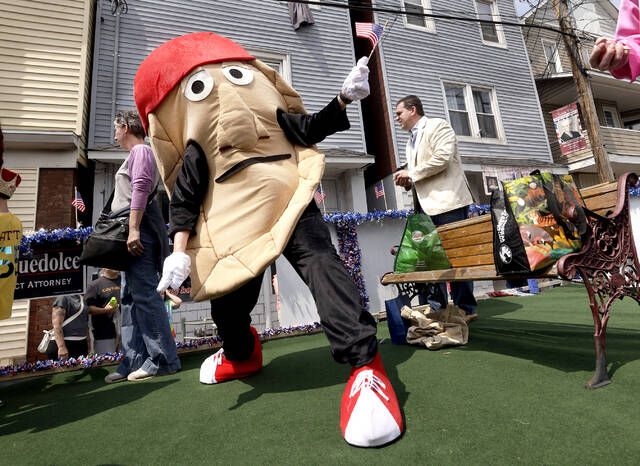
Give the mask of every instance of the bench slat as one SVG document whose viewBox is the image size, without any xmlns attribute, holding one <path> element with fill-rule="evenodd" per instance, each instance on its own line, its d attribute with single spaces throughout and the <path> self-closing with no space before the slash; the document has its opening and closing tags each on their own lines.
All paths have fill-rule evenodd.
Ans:
<svg viewBox="0 0 640 466">
<path fill-rule="evenodd" d="M 455 248 L 446 248 L 446 252 L 447 256 L 450 260 L 462 257 L 469 256 L 485 255 L 487 254 L 492 255 L 493 251 L 492 243 L 483 243 L 485 244 L 467 245 Z"/>
<path fill-rule="evenodd" d="M 468 255 L 455 258 L 450 258 L 450 264 L 454 267 L 483 266 L 481 265 L 493 265 L 494 262 L 493 253 L 488 254 Z"/>
<path fill-rule="evenodd" d="M 476 245 L 492 244 L 493 237 L 492 230 L 489 230 L 479 234 L 458 238 L 451 239 L 451 238 L 441 238 L 443 246 L 447 251 L 453 250 L 457 248 L 466 247 Z"/>
<path fill-rule="evenodd" d="M 503 280 L 508 277 L 501 275 L 497 275 L 494 264 L 479 266 L 428 271 L 415 272 L 399 274 L 389 273 L 385 274 L 381 280 L 381 284 L 386 285 L 415 282 L 420 283 L 446 281 L 454 282 L 461 281 L 486 280 Z M 555 265 L 549 269 L 533 276 L 535 278 L 550 278 L 557 277 L 557 271 Z M 532 275 L 514 275 L 507 278 L 532 278 Z"/>
</svg>

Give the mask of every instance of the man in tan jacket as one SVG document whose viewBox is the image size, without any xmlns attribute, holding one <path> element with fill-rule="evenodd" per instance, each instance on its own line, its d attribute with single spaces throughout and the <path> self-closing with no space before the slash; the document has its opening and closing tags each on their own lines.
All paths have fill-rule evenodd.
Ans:
<svg viewBox="0 0 640 466">
<path fill-rule="evenodd" d="M 406 146 L 407 168 L 397 171 L 393 177 L 396 185 L 413 190 L 415 210 L 426 212 L 437 226 L 465 219 L 468 214 L 468 207 L 473 201 L 459 156 L 456 136 L 451 126 L 446 120 L 438 118 L 427 118 L 424 114 L 422 103 L 416 95 L 409 95 L 399 100 L 396 107 L 396 120 L 403 129 L 410 132 L 411 136 Z M 477 304 L 473 294 L 473 282 L 451 283 L 453 302 L 469 315 L 474 315 Z M 428 302 L 434 310 L 445 308 L 448 300 L 446 285 L 442 283 L 428 287 Z"/>
</svg>

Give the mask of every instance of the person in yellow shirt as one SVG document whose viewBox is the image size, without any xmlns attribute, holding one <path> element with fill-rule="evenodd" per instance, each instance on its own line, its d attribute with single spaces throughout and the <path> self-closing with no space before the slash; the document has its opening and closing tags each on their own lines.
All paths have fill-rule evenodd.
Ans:
<svg viewBox="0 0 640 466">
<path fill-rule="evenodd" d="M 18 252 L 22 236 L 22 226 L 19 218 L 9 211 L 8 201 L 21 181 L 20 175 L 2 167 L 3 139 L 2 131 L 0 127 L 0 320 L 10 318 L 12 309 L 14 292 L 17 280 L 18 260 Z"/>
<path fill-rule="evenodd" d="M 8 202 L 21 180 L 19 175 L 7 169 L 2 168 L 3 164 L 4 143 L 2 130 L 0 126 L 0 320 L 11 317 L 12 308 L 17 278 L 18 264 L 18 253 L 22 235 L 22 225 L 18 217 L 9 211 Z M 0 407 L 4 403 L 0 399 Z"/>
</svg>

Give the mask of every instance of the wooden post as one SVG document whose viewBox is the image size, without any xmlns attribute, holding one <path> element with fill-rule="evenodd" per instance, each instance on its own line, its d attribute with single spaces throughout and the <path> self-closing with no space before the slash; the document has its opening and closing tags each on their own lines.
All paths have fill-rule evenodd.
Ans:
<svg viewBox="0 0 640 466">
<path fill-rule="evenodd" d="M 580 54 L 576 53 L 577 48 L 575 37 L 570 35 L 572 31 L 572 26 L 567 5 L 567 0 L 553 0 L 556 14 L 558 18 L 560 28 L 567 53 L 570 59 L 573 77 L 577 88 L 578 100 L 583 118 L 587 131 L 600 182 L 607 182 L 614 181 L 614 175 L 600 133 L 600 127 L 591 87 L 588 76 L 583 64 Z"/>
</svg>

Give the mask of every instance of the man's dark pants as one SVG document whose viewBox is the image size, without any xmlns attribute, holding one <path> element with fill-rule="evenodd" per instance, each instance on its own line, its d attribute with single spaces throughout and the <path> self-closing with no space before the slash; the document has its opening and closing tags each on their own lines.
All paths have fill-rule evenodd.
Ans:
<svg viewBox="0 0 640 466">
<path fill-rule="evenodd" d="M 336 361 L 358 367 L 370 362 L 377 352 L 376 323 L 373 317 L 362 307 L 358 290 L 338 256 L 332 243 L 329 230 L 314 201 L 305 210 L 294 231 L 283 253 L 288 260 L 309 288 L 316 304 L 322 327 L 329 341 L 333 356 Z M 211 314 L 221 336 L 226 357 L 230 360 L 243 360 L 249 357 L 253 348 L 254 341 L 249 329 L 251 320 L 250 313 L 257 303 L 262 283 L 262 273 L 240 288 L 221 297 L 211 300 Z"/>
<path fill-rule="evenodd" d="M 467 282 L 451 282 L 451 288 L 452 298 L 455 305 L 464 310 L 467 315 L 475 313 L 477 303 L 473 294 L 473 281 Z M 427 301 L 431 308 L 435 310 L 441 309 L 446 307 L 448 302 L 448 296 L 446 283 L 433 283 L 427 285 Z M 433 216 L 430 216 L 435 226 L 439 226 L 462 220 L 468 218 L 468 209 L 466 206 Z"/>
</svg>

